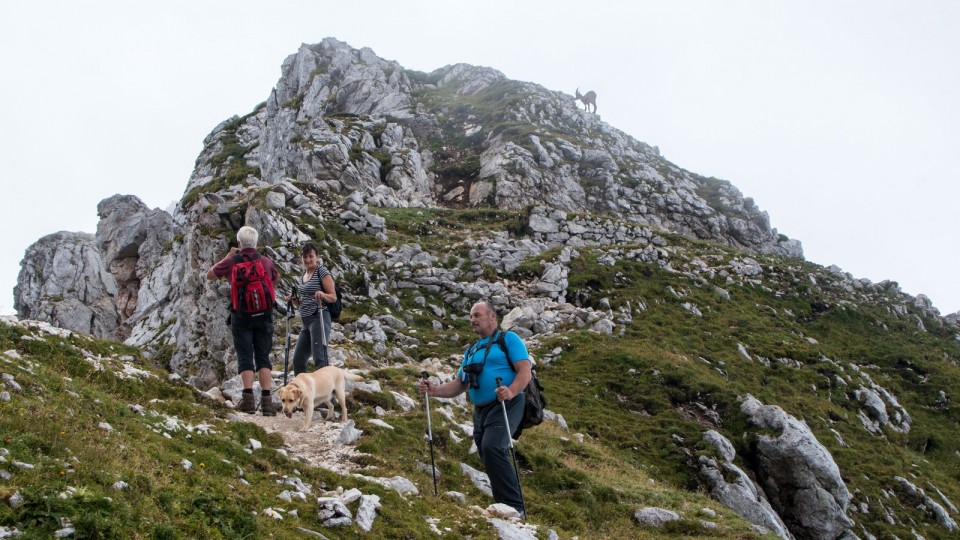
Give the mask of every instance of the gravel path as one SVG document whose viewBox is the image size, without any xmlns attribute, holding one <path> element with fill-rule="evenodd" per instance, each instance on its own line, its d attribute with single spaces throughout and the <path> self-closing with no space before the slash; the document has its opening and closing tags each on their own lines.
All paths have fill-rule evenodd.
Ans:
<svg viewBox="0 0 960 540">
<path fill-rule="evenodd" d="M 235 414 L 236 419 L 256 424 L 269 433 L 279 433 L 284 441 L 284 448 L 292 458 L 299 459 L 307 464 L 347 475 L 359 469 L 354 459 L 362 455 L 353 445 L 337 445 L 336 441 L 344 425 L 338 421 L 326 421 L 321 416 L 322 411 L 315 411 L 315 416 L 308 431 L 303 431 L 303 413 L 298 411 L 290 419 L 281 413 L 272 417 L 265 417 L 259 414 Z"/>
</svg>

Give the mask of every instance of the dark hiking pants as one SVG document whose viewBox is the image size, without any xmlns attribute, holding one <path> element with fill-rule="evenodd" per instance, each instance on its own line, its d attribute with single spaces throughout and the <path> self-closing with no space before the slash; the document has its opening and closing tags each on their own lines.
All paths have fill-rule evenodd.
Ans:
<svg viewBox="0 0 960 540">
<path fill-rule="evenodd" d="M 238 372 L 250 370 L 257 372 L 263 368 L 272 369 L 272 364 L 270 360 L 270 353 L 273 341 L 272 313 L 268 312 L 264 316 L 253 318 L 248 318 L 235 313 L 231 313 L 231 331 L 238 358 Z"/>
<path fill-rule="evenodd" d="M 491 404 L 475 407 L 473 416 L 474 428 L 474 437 L 479 455 L 490 481 L 492 491 L 495 502 L 509 505 L 523 514 L 525 510 L 521 501 L 520 488 L 510 452 L 509 436 L 504 421 L 503 409 L 499 400 Z M 525 403 L 524 396 L 521 394 L 506 402 L 507 415 L 512 429 L 522 420 Z"/>
</svg>

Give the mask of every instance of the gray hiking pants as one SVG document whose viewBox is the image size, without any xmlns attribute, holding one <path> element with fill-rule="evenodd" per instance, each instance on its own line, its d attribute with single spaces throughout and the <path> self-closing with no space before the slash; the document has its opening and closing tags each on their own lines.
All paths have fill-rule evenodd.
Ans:
<svg viewBox="0 0 960 540">
<path fill-rule="evenodd" d="M 328 336 L 330 335 L 332 323 L 328 311 L 324 309 L 317 314 L 302 318 L 303 328 L 298 337 L 292 361 L 295 375 L 306 372 L 308 358 L 312 355 L 314 362 L 315 369 L 319 369 L 328 365 Z"/>
</svg>

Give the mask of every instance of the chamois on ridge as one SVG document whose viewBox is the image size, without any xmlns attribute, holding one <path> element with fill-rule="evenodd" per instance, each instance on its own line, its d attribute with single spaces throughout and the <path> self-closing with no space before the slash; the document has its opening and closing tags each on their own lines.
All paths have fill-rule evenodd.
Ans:
<svg viewBox="0 0 960 540">
<path fill-rule="evenodd" d="M 580 94 L 578 87 L 576 93 L 576 100 L 580 101 L 584 104 L 585 110 L 589 110 L 589 106 L 592 105 L 594 115 L 596 112 L 596 93 L 593 91 L 589 91 L 584 95 Z"/>
</svg>

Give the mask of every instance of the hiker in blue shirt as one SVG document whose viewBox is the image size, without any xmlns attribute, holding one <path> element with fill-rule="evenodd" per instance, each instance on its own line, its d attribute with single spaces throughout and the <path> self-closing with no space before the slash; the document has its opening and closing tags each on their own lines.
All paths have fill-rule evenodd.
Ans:
<svg viewBox="0 0 960 540">
<path fill-rule="evenodd" d="M 474 429 L 473 435 L 481 461 L 490 480 L 493 496 L 496 502 L 509 505 L 525 516 L 518 479 L 510 459 L 510 439 L 500 402 L 505 402 L 511 430 L 522 422 L 524 410 L 523 390 L 530 381 L 532 365 L 526 347 L 521 338 L 512 332 L 502 332 L 498 327 L 496 312 L 490 303 L 482 301 L 475 304 L 470 311 L 471 328 L 481 337 L 466 352 L 455 379 L 438 386 L 429 385 L 429 379 L 422 379 L 419 384 L 420 393 L 429 392 L 431 397 L 452 398 L 466 391 L 474 407 L 473 421 Z M 516 371 L 511 368 L 504 352 L 496 342 L 502 337 Z M 502 386 L 496 386 L 496 378 L 502 379 Z"/>
</svg>

